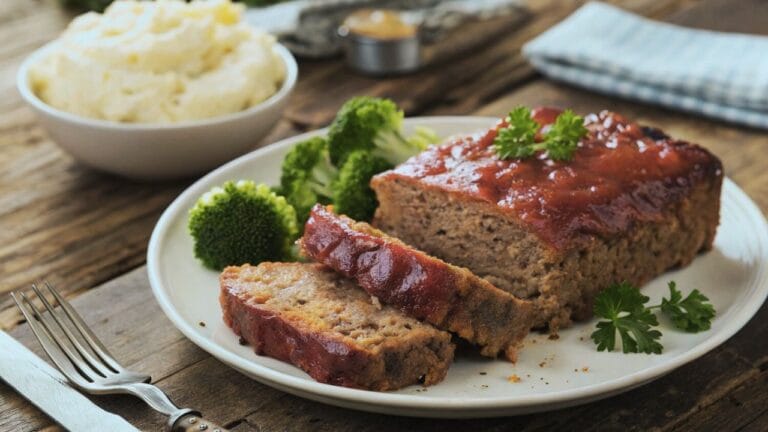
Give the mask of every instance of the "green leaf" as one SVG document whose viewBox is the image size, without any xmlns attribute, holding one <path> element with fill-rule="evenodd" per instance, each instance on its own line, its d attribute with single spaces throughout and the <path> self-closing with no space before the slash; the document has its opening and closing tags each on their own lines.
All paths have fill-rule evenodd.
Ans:
<svg viewBox="0 0 768 432">
<path fill-rule="evenodd" d="M 642 309 L 623 317 L 618 318 L 614 323 L 621 337 L 623 350 L 624 353 L 636 353 L 640 352 L 649 354 L 654 353 L 659 355 L 664 347 L 657 341 L 662 335 L 660 331 L 650 328 L 659 324 L 656 317 L 650 310 Z"/>
<path fill-rule="evenodd" d="M 662 353 L 663 346 L 657 341 L 661 336 L 661 332 L 651 328 L 658 325 L 656 317 L 644 304 L 650 299 L 643 295 L 634 287 L 626 282 L 615 284 L 600 293 L 595 299 L 594 312 L 596 316 L 608 320 L 598 322 L 596 331 L 592 333 L 591 337 L 598 346 L 598 351 L 613 351 L 616 347 L 616 333 L 621 338 L 623 353 Z"/>
<path fill-rule="evenodd" d="M 676 283 L 672 280 L 668 285 L 670 292 L 670 299 L 663 298 L 661 306 L 662 313 L 666 314 L 672 321 L 676 327 L 687 332 L 694 333 L 710 329 L 712 320 L 716 313 L 712 304 L 708 303 L 709 299 L 697 290 L 695 288 L 684 300 L 681 292 L 676 289 Z"/>
<path fill-rule="evenodd" d="M 586 135 L 588 131 L 584 125 L 584 119 L 577 115 L 571 110 L 564 110 L 557 118 L 545 137 L 545 146 L 549 157 L 553 160 L 570 160 L 578 147 L 579 140 Z"/>
<path fill-rule="evenodd" d="M 493 143 L 494 149 L 500 159 L 508 159 L 515 158 L 519 159 L 531 157 L 538 151 L 546 150 L 548 158 L 557 161 L 570 160 L 578 147 L 579 140 L 588 133 L 582 117 L 578 116 L 571 110 L 566 110 L 559 115 L 546 134 L 543 142 L 536 142 L 536 135 L 541 126 L 532 118 L 530 108 L 520 106 L 511 111 L 506 119 L 508 125 L 500 129 Z"/>
<path fill-rule="evenodd" d="M 536 152 L 535 143 L 535 136 L 540 126 L 536 121 L 532 119 L 530 109 L 523 106 L 519 106 L 511 111 L 506 119 L 508 124 L 505 128 L 500 129 L 493 143 L 495 151 L 501 159 L 520 158 L 524 158 L 532 156 Z"/>
</svg>

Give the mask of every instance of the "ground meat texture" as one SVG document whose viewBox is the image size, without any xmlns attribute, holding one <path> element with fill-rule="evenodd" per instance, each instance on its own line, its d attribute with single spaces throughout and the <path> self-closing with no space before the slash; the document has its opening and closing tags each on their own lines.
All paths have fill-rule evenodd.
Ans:
<svg viewBox="0 0 768 432">
<path fill-rule="evenodd" d="M 533 307 L 530 302 L 520 300 L 466 270 L 429 256 L 370 226 L 333 213 L 330 209 L 318 205 L 313 208 L 300 242 L 303 253 L 315 260 L 354 280 L 370 294 L 375 296 L 383 303 L 392 305 L 411 316 L 452 332 L 480 348 L 481 354 L 494 357 L 503 351 L 509 360 L 515 361 L 518 347 L 532 325 Z"/>
<path fill-rule="evenodd" d="M 317 264 L 297 263 L 263 263 L 257 266 L 227 267 L 220 276 L 220 299 L 225 323 L 254 348 L 257 354 L 269 356 L 295 365 L 320 382 L 349 387 L 381 391 L 393 390 L 414 384 L 432 385 L 441 381 L 445 376 L 453 358 L 454 347 L 450 334 L 406 316 L 394 308 L 375 304 L 371 297 L 349 280 Z"/>
<path fill-rule="evenodd" d="M 606 112 L 586 116 L 588 131 L 571 161 L 552 162 L 543 155 L 523 160 L 498 160 L 491 144 L 503 122 L 487 132 L 456 138 L 441 146 L 435 147 L 374 178 L 371 183 L 380 203 L 372 225 L 443 260 L 464 267 L 520 298 L 530 299 L 536 307 L 534 326 L 554 330 L 591 316 L 594 296 L 614 282 L 627 281 L 639 286 L 671 268 L 688 265 L 699 252 L 711 249 L 719 219 L 720 190 L 723 176 L 721 162 L 702 147 L 670 138 L 659 130 L 639 126 L 614 113 Z M 535 110 L 534 117 L 545 127 L 557 116 L 549 110 Z"/>
</svg>

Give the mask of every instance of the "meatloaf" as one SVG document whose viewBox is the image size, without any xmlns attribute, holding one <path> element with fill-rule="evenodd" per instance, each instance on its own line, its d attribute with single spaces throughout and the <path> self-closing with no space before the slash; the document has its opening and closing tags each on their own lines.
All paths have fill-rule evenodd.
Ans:
<svg viewBox="0 0 768 432">
<path fill-rule="evenodd" d="M 689 264 L 699 252 L 711 249 L 719 219 L 719 201 L 723 174 L 721 162 L 704 148 L 668 136 L 659 130 L 642 126 L 610 111 L 585 116 L 587 132 L 570 161 L 552 161 L 543 153 L 528 159 L 499 160 L 492 145 L 499 129 L 506 126 L 503 120 L 490 130 L 449 140 L 372 179 L 372 186 L 380 203 L 372 225 L 430 254 L 468 269 L 516 296 L 532 300 L 536 308 L 534 326 L 553 330 L 591 316 L 594 296 L 614 282 L 627 281 L 639 286 L 671 268 Z M 538 140 L 561 111 L 541 107 L 532 114 L 541 127 Z"/>
<path fill-rule="evenodd" d="M 385 303 L 393 305 L 409 315 L 455 333 L 463 339 L 480 346 L 482 355 L 495 357 L 503 350 L 509 360 L 515 361 L 517 348 L 531 326 L 533 308 L 530 302 L 520 300 L 468 271 L 427 255 L 363 223 L 336 214 L 321 205 L 316 205 L 312 210 L 300 242 L 304 254 L 354 280 L 365 290 Z"/>
<path fill-rule="evenodd" d="M 406 316 L 393 308 L 380 305 L 352 282 L 316 264 L 296 263 L 262 263 L 256 266 L 227 267 L 220 276 L 220 299 L 225 322 L 259 353 L 292 363 L 320 382 L 356 388 L 384 391 L 419 383 L 427 385 L 435 384 L 444 378 L 452 361 L 454 349 L 450 334 Z"/>
</svg>

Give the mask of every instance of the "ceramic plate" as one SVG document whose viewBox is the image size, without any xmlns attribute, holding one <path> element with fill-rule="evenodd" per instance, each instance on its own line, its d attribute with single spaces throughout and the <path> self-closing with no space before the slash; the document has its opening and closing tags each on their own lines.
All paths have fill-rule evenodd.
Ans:
<svg viewBox="0 0 768 432">
<path fill-rule="evenodd" d="M 517 364 L 485 359 L 470 353 L 459 353 L 445 381 L 429 388 L 414 386 L 398 391 L 385 393 L 350 389 L 318 383 L 294 366 L 269 358 L 255 355 L 249 346 L 240 346 L 237 337 L 222 323 L 218 297 L 217 273 L 205 269 L 194 259 L 192 241 L 186 230 L 187 212 L 202 193 L 227 180 L 247 179 L 274 184 L 278 183 L 281 160 L 294 143 L 325 131 L 321 130 L 284 140 L 241 157 L 217 169 L 195 183 L 177 198 L 164 213 L 154 229 L 148 252 L 148 272 L 155 297 L 173 324 L 193 342 L 223 362 L 262 383 L 299 396 L 343 407 L 399 415 L 449 418 L 512 415 L 554 409 L 587 402 L 622 392 L 651 381 L 703 355 L 731 337 L 758 311 L 768 292 L 768 229 L 762 212 L 734 183 L 726 179 L 723 186 L 721 221 L 713 250 L 698 257 L 689 267 L 664 274 L 642 288 L 654 303 L 667 293 L 666 283 L 673 278 L 685 292 L 697 288 L 710 298 L 718 313 L 710 331 L 697 334 L 687 334 L 674 330 L 668 321 L 662 321 L 664 353 L 660 355 L 629 354 L 597 352 L 589 337 L 596 321 L 581 323 L 561 332 L 559 340 L 550 340 L 544 334 L 532 334 L 526 340 Z M 431 127 L 442 136 L 476 131 L 491 126 L 496 119 L 473 117 L 426 117 L 406 119 L 406 129 L 419 125 Z M 520 377 L 519 382 L 509 382 L 511 374 Z"/>
</svg>

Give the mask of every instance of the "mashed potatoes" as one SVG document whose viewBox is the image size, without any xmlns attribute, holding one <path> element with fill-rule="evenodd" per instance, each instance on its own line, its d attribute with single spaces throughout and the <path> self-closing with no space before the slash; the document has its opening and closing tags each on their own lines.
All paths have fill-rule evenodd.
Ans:
<svg viewBox="0 0 768 432">
<path fill-rule="evenodd" d="M 30 77 L 33 89 L 42 100 L 56 108 L 87 117 L 121 122 L 144 123 L 167 123 L 207 118 L 243 110 L 268 98 L 278 90 L 285 77 L 285 64 L 274 50 L 275 38 L 252 28 L 241 20 L 242 6 L 233 4 L 228 0 L 192 1 L 160 0 L 156 2 L 116 1 L 102 14 L 88 13 L 76 18 L 41 60 L 31 68 Z"/>
</svg>

